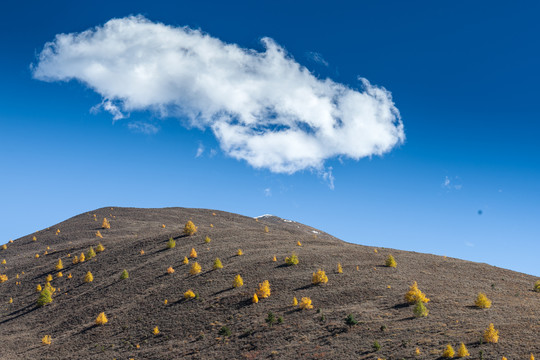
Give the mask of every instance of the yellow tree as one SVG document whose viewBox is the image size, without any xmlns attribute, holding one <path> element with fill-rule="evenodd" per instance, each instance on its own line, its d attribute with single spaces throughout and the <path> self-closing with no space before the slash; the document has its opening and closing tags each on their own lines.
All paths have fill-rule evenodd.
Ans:
<svg viewBox="0 0 540 360">
<path fill-rule="evenodd" d="M 190 220 L 185 224 L 184 231 L 183 229 L 184 234 L 190 236 L 196 233 L 197 232 L 197 228 L 194 223 Z"/>
</svg>

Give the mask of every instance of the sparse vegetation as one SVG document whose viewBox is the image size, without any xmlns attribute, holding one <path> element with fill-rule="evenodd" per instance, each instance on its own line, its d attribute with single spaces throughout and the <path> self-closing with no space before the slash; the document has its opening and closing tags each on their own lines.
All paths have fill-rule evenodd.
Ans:
<svg viewBox="0 0 540 360">
<path fill-rule="evenodd" d="M 157 325 L 153 330 L 153 334 L 156 335 L 157 335 L 161 332 L 160 331 L 158 327 Z"/>
<path fill-rule="evenodd" d="M 484 293 L 479 293 L 475 301 L 475 306 L 482 309 L 487 309 L 491 307 L 492 302 L 487 297 Z"/>
<path fill-rule="evenodd" d="M 414 308 L 413 309 L 413 313 L 415 317 L 419 318 L 428 316 L 429 311 L 428 310 L 424 303 L 425 302 L 418 300 L 420 301 L 417 301 Z"/>
<path fill-rule="evenodd" d="M 470 354 L 464 343 L 462 342 L 458 350 L 457 355 L 459 357 L 463 357 L 470 356 Z"/>
<path fill-rule="evenodd" d="M 299 308 L 303 310 L 308 310 L 313 308 L 312 301 L 309 297 L 302 297 L 302 298 L 299 304 Z"/>
<path fill-rule="evenodd" d="M 230 336 L 232 333 L 230 329 L 226 326 L 223 326 L 220 328 L 219 335 L 226 337 Z"/>
<path fill-rule="evenodd" d="M 93 274 L 89 271 L 88 271 L 85 276 L 84 278 L 84 282 L 88 283 L 93 281 L 94 279 Z"/>
<path fill-rule="evenodd" d="M 129 278 L 129 274 L 127 270 L 125 268 L 121 274 L 120 279 L 124 280 Z"/>
<path fill-rule="evenodd" d="M 293 301 L 292 304 L 293 306 L 297 306 L 298 305 L 298 301 L 296 297 L 293 297 Z"/>
<path fill-rule="evenodd" d="M 537 280 L 534 285 L 534 288 L 533 288 L 535 292 L 540 292 L 540 280 Z"/>
<path fill-rule="evenodd" d="M 268 312 L 267 316 L 265 320 L 268 325 L 271 326 L 276 322 L 276 318 L 274 314 L 272 312 Z"/>
<path fill-rule="evenodd" d="M 191 299 L 196 297 L 195 293 L 190 289 L 188 290 L 184 293 L 184 298 L 187 299 Z"/>
<path fill-rule="evenodd" d="M 453 348 L 450 344 L 448 344 L 443 352 L 442 357 L 445 358 L 453 358 L 455 354 L 455 352 Z"/>
<path fill-rule="evenodd" d="M 285 264 L 289 265 L 290 266 L 297 265 L 299 262 L 299 260 L 296 254 L 293 252 L 291 256 L 285 258 Z"/>
<path fill-rule="evenodd" d="M 96 256 L 95 250 L 94 250 L 92 246 L 91 246 L 87 253 L 86 258 L 89 260 Z"/>
<path fill-rule="evenodd" d="M 42 341 L 41 339 L 43 345 L 50 345 L 52 342 L 51 336 L 49 335 L 45 335 L 42 339 Z"/>
<path fill-rule="evenodd" d="M 46 305 L 52 302 L 53 301 L 52 297 L 52 293 L 50 289 L 47 287 L 45 287 L 40 293 L 40 294 L 37 301 L 37 305 L 41 307 Z"/>
<path fill-rule="evenodd" d="M 108 218 L 104 218 L 102 222 L 101 228 L 102 227 L 104 229 L 110 229 L 110 222 L 106 219 Z"/>
<path fill-rule="evenodd" d="M 96 319 L 95 323 L 97 324 L 95 325 L 103 325 L 107 323 L 108 321 L 108 320 L 104 312 L 101 312 Z"/>
<path fill-rule="evenodd" d="M 206 236 L 205 239 L 205 243 L 207 243 L 207 244 L 211 242 L 211 238 L 208 236 Z"/>
<path fill-rule="evenodd" d="M 245 254 L 243 252 L 242 249 L 238 249 L 237 254 L 237 256 L 241 256 Z"/>
<path fill-rule="evenodd" d="M 171 236 L 168 240 L 167 247 L 169 249 L 171 249 L 175 248 L 176 244 L 176 242 Z"/>
<path fill-rule="evenodd" d="M 385 265 L 388 267 L 396 268 L 397 266 L 397 264 L 393 256 L 392 255 L 388 255 Z"/>
<path fill-rule="evenodd" d="M 424 302 L 425 303 L 429 302 L 429 298 L 426 298 L 425 294 L 421 292 L 418 288 L 417 282 L 416 281 L 410 286 L 409 290 L 405 295 L 405 300 L 410 304 L 414 304 L 418 301 Z"/>
<path fill-rule="evenodd" d="M 201 271 L 201 266 L 196 262 L 194 262 L 191 267 L 190 272 L 191 275 L 195 275 L 200 273 Z"/>
<path fill-rule="evenodd" d="M 173 267 L 171 266 L 170 265 L 167 269 L 167 273 L 169 274 L 173 274 L 175 271 Z"/>
<path fill-rule="evenodd" d="M 196 233 L 197 232 L 197 228 L 194 223 L 190 220 L 185 224 L 183 232 L 186 235 L 190 236 Z"/>
<path fill-rule="evenodd" d="M 85 253 L 81 253 L 79 257 L 79 262 L 81 262 L 81 263 L 85 261 L 86 259 L 85 255 L 83 254 Z"/>
<path fill-rule="evenodd" d="M 351 313 L 346 317 L 345 321 L 346 325 L 351 326 L 357 325 L 358 323 L 358 322 Z"/>
<path fill-rule="evenodd" d="M 213 269 L 215 270 L 220 269 L 224 268 L 223 267 L 221 260 L 218 258 L 217 257 L 214 261 L 213 265 Z"/>
<path fill-rule="evenodd" d="M 314 285 L 325 284 L 328 282 L 328 278 L 324 270 L 319 269 L 317 272 L 313 273 L 312 278 L 312 282 Z"/>
<path fill-rule="evenodd" d="M 269 230 L 268 226 L 265 226 L 264 228 L 264 232 L 267 233 L 269 232 Z"/>
<path fill-rule="evenodd" d="M 257 291 L 257 294 L 259 298 L 265 298 L 269 297 L 271 293 L 270 284 L 268 280 L 264 280 L 263 283 L 259 283 L 259 287 Z"/>
<path fill-rule="evenodd" d="M 193 248 L 192 247 L 190 254 L 189 253 L 189 258 L 193 258 L 191 259 L 197 258 L 198 255 L 197 254 L 196 250 Z"/>
<path fill-rule="evenodd" d="M 236 275 L 233 281 L 233 288 L 237 288 L 243 286 L 243 280 L 240 274 Z"/>
<path fill-rule="evenodd" d="M 105 250 L 104 246 L 100 243 L 99 242 L 95 250 L 97 254 L 98 253 L 103 252 Z"/>
<path fill-rule="evenodd" d="M 341 263 L 338 263 L 337 266 L 337 273 L 341 274 L 342 272 L 343 274 L 343 271 Z"/>
<path fill-rule="evenodd" d="M 61 259 L 58 259 L 58 261 L 55 267 L 56 270 L 62 270 L 63 268 L 63 264 Z"/>
<path fill-rule="evenodd" d="M 379 351 L 381 348 L 381 346 L 378 341 L 374 341 L 373 345 L 372 346 L 373 350 L 375 351 Z"/>
<path fill-rule="evenodd" d="M 252 298 L 252 303 L 258 303 L 259 301 L 257 294 L 255 293 Z"/>
<path fill-rule="evenodd" d="M 485 330 L 483 338 L 487 343 L 497 343 L 499 339 L 498 330 L 495 329 L 493 323 L 490 323 L 488 328 Z"/>
<path fill-rule="evenodd" d="M 183 261 L 181 262 L 185 265 L 189 264 L 189 259 L 186 257 L 184 257 Z"/>
<path fill-rule="evenodd" d="M 103 238 L 103 237 L 99 230 L 95 233 L 95 236 L 99 238 Z"/>
</svg>

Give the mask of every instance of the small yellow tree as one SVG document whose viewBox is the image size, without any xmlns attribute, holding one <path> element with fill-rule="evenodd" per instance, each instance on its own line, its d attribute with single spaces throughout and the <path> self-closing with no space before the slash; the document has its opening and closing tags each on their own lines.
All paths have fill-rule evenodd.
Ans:
<svg viewBox="0 0 540 360">
<path fill-rule="evenodd" d="M 191 267 L 190 270 L 190 274 L 193 275 L 199 274 L 201 271 L 201 266 L 196 262 L 194 262 Z"/>
<path fill-rule="evenodd" d="M 270 285 L 268 280 L 264 280 L 263 283 L 259 283 L 259 289 L 257 290 L 257 294 L 259 298 L 266 298 L 270 296 L 271 292 Z"/>
<path fill-rule="evenodd" d="M 96 256 L 96 254 L 92 246 L 91 246 L 88 252 L 87 253 L 86 258 L 90 260 L 91 259 Z"/>
<path fill-rule="evenodd" d="M 222 269 L 223 267 L 221 260 L 218 258 L 216 258 L 213 265 L 213 269 L 217 270 L 218 269 Z"/>
<path fill-rule="evenodd" d="M 42 290 L 42 288 L 40 284 L 39 283 L 36 287 L 36 292 L 41 292 Z"/>
<path fill-rule="evenodd" d="M 79 262 L 84 262 L 86 259 L 85 255 L 83 254 L 85 253 L 81 253 L 79 257 Z"/>
<path fill-rule="evenodd" d="M 486 309 L 491 307 L 492 302 L 487 297 L 484 293 L 479 293 L 475 301 L 475 306 L 482 309 Z"/>
<path fill-rule="evenodd" d="M 79 262 L 79 257 L 76 255 L 75 255 L 72 260 L 73 265 L 74 264 L 78 264 Z"/>
<path fill-rule="evenodd" d="M 211 242 L 211 238 L 208 236 L 206 236 L 205 239 L 205 243 L 210 243 Z"/>
<path fill-rule="evenodd" d="M 455 354 L 455 352 L 453 348 L 450 344 L 448 344 L 443 352 L 442 357 L 447 358 L 453 358 Z"/>
<path fill-rule="evenodd" d="M 120 279 L 124 280 L 129 278 L 129 274 L 127 270 L 125 268 L 121 274 Z"/>
<path fill-rule="evenodd" d="M 153 330 L 153 334 L 156 335 L 158 335 L 160 332 L 158 326 L 156 326 Z"/>
<path fill-rule="evenodd" d="M 299 260 L 297 255 L 293 252 L 291 256 L 285 258 L 285 264 L 290 265 L 288 266 L 297 265 L 299 262 Z"/>
<path fill-rule="evenodd" d="M 106 219 L 108 218 L 104 218 L 102 222 L 102 228 L 105 229 L 110 229 L 110 224 L 108 220 Z"/>
<path fill-rule="evenodd" d="M 328 278 L 324 271 L 324 270 L 319 269 L 317 272 L 313 273 L 312 278 L 312 282 L 314 285 L 325 284 L 328 282 Z"/>
<path fill-rule="evenodd" d="M 170 265 L 167 269 L 167 273 L 169 274 L 173 274 L 175 271 L 173 267 L 171 266 Z"/>
<path fill-rule="evenodd" d="M 499 331 L 495 329 L 493 323 L 490 323 L 489 327 L 485 330 L 484 335 L 484 340 L 488 343 L 497 343 L 499 338 L 498 332 Z"/>
<path fill-rule="evenodd" d="M 50 274 L 48 274 L 46 278 L 46 282 L 51 282 L 53 279 L 52 275 Z"/>
<path fill-rule="evenodd" d="M 240 274 L 236 275 L 233 281 L 233 288 L 237 288 L 243 286 L 243 280 Z"/>
<path fill-rule="evenodd" d="M 190 289 L 184 293 L 184 298 L 187 299 L 191 299 L 196 297 L 195 293 Z"/>
<path fill-rule="evenodd" d="M 52 294 L 51 290 L 47 287 L 45 287 L 40 293 L 40 294 L 37 301 L 37 305 L 41 307 L 42 306 L 44 306 L 52 302 Z"/>
<path fill-rule="evenodd" d="M 45 345 L 50 345 L 52 341 L 50 335 L 45 335 L 42 339 L 42 344 Z"/>
<path fill-rule="evenodd" d="M 7 250 L 7 246 L 8 245 L 4 244 L 1 246 L 2 250 Z"/>
<path fill-rule="evenodd" d="M 99 238 L 103 238 L 103 237 L 99 230 L 98 230 L 95 235 L 95 236 Z"/>
<path fill-rule="evenodd" d="M 58 270 L 62 270 L 63 268 L 63 264 L 61 259 L 58 259 L 58 261 L 55 267 L 57 271 Z"/>
<path fill-rule="evenodd" d="M 540 280 L 537 280 L 535 283 L 535 284 L 533 289 L 535 290 L 533 291 L 540 292 Z"/>
<path fill-rule="evenodd" d="M 88 283 L 93 281 L 94 279 L 94 278 L 91 272 L 89 271 L 88 271 L 85 276 L 84 279 L 85 282 Z"/>
<path fill-rule="evenodd" d="M 184 257 L 183 261 L 181 262 L 185 265 L 189 264 L 189 259 L 186 257 Z"/>
<path fill-rule="evenodd" d="M 1 263 L 3 265 L 7 264 L 6 263 L 6 261 L 4 258 Z"/>
<path fill-rule="evenodd" d="M 395 268 L 397 267 L 397 264 L 393 256 L 391 255 L 389 255 L 386 260 L 385 266 Z"/>
<path fill-rule="evenodd" d="M 417 301 L 421 301 L 425 303 L 429 302 L 429 298 L 426 298 L 425 294 L 421 292 L 418 288 L 417 282 L 415 281 L 410 287 L 409 291 L 405 294 L 405 299 L 409 304 L 413 304 L 417 302 Z"/>
<path fill-rule="evenodd" d="M 462 342 L 460 345 L 460 346 L 457 353 L 458 357 L 463 357 L 470 356 L 470 354 L 464 343 Z"/>
<path fill-rule="evenodd" d="M 176 244 L 175 240 L 171 237 L 168 239 L 167 248 L 170 249 L 171 249 L 175 248 Z"/>
<path fill-rule="evenodd" d="M 34 241 L 38 241 L 37 240 L 36 236 L 33 236 L 32 240 Z"/>
<path fill-rule="evenodd" d="M 337 266 L 337 273 L 341 273 L 339 274 L 343 273 L 343 271 L 342 267 L 340 263 L 338 263 Z"/>
<path fill-rule="evenodd" d="M 296 297 L 293 297 L 293 306 L 297 306 L 298 305 L 298 301 Z"/>
<path fill-rule="evenodd" d="M 103 252 L 105 250 L 104 246 L 100 243 L 98 243 L 98 245 L 95 250 L 97 252 L 95 253 Z"/>
<path fill-rule="evenodd" d="M 297 241 L 297 246 L 302 246 L 302 243 L 299 241 Z"/>
<path fill-rule="evenodd" d="M 237 256 L 242 256 L 244 254 L 242 250 L 243 249 L 238 249 L 237 254 Z"/>
<path fill-rule="evenodd" d="M 255 293 L 252 298 L 252 303 L 258 303 L 259 301 L 257 294 Z"/>
<path fill-rule="evenodd" d="M 534 356 L 531 352 L 530 356 L 530 360 L 535 360 Z"/>
<path fill-rule="evenodd" d="M 312 301 L 309 297 L 302 297 L 301 302 L 300 300 L 299 308 L 303 310 L 308 310 L 313 308 Z"/>
<path fill-rule="evenodd" d="M 197 258 L 197 253 L 194 248 L 192 248 L 189 256 L 191 258 Z"/>
<path fill-rule="evenodd" d="M 184 229 L 184 231 L 183 229 L 184 234 L 190 236 L 196 233 L 197 232 L 197 228 L 194 223 L 190 220 L 185 224 Z"/>
<path fill-rule="evenodd" d="M 63 277 L 63 273 L 60 271 L 59 271 L 56 276 L 59 277 L 57 278 Z"/>
<path fill-rule="evenodd" d="M 95 323 L 97 324 L 95 325 L 103 325 L 107 323 L 108 321 L 108 320 L 104 312 L 101 312 L 96 319 Z"/>
<path fill-rule="evenodd" d="M 265 226 L 264 228 L 264 232 L 267 233 L 269 232 L 269 230 L 268 226 Z"/>
<path fill-rule="evenodd" d="M 413 310 L 413 314 L 418 318 L 427 316 L 429 312 L 427 308 L 421 300 L 417 301 L 415 306 Z"/>
<path fill-rule="evenodd" d="M 273 262 L 277 262 L 277 258 L 274 254 L 273 258 Z"/>
</svg>

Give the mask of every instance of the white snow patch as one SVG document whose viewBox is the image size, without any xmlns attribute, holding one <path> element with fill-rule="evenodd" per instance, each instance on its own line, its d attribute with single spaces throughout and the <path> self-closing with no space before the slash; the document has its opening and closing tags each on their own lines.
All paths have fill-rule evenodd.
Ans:
<svg viewBox="0 0 540 360">
<path fill-rule="evenodd" d="M 319 232 L 314 230 L 312 230 L 312 233 L 319 234 Z"/>
<path fill-rule="evenodd" d="M 255 217 L 255 219 L 269 217 L 274 217 L 274 215 L 269 214 L 266 214 L 262 215 Z"/>
</svg>

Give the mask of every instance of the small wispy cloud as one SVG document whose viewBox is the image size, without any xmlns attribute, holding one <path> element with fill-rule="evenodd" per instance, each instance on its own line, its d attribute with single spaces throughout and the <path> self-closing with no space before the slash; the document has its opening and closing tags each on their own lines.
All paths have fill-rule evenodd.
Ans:
<svg viewBox="0 0 540 360">
<path fill-rule="evenodd" d="M 442 187 L 448 190 L 461 190 L 462 186 L 460 178 L 456 176 L 452 179 L 447 176 L 445 176 L 445 178 L 441 186 Z"/>
<path fill-rule="evenodd" d="M 330 189 L 334 190 L 335 186 L 334 185 L 334 181 L 335 179 L 332 173 L 333 168 L 331 167 L 327 167 L 329 168 L 321 172 L 321 176 L 327 183 Z"/>
<path fill-rule="evenodd" d="M 224 153 L 231 157 L 245 161 L 254 168 L 264 168 L 273 172 L 291 174 L 298 171 L 309 170 L 323 175 L 333 189 L 333 178 L 331 170 L 325 169 L 325 161 L 339 156 L 357 160 L 389 152 L 405 140 L 403 122 L 388 90 L 371 84 L 367 79 L 359 78 L 358 89 L 326 79 L 317 78 L 308 69 L 297 62 L 283 48 L 270 38 L 262 38 L 264 51 L 260 52 L 224 42 L 201 31 L 183 27 L 176 27 L 150 21 L 140 15 L 110 20 L 103 25 L 78 33 L 58 34 L 52 42 L 46 43 L 36 64 L 32 65 L 34 78 L 45 81 L 63 81 L 78 80 L 102 96 L 102 102 L 97 106 L 112 114 L 114 121 L 124 118 L 134 111 L 151 111 L 162 117 L 177 117 L 200 129 L 208 128 L 212 130 Z M 128 125 L 131 130 L 154 134 L 158 129 L 153 125 L 134 122 Z M 328 64 L 319 53 L 312 53 L 312 59 L 322 64 Z"/>
<path fill-rule="evenodd" d="M 204 153 L 205 149 L 204 145 L 201 143 L 199 143 L 195 157 L 198 158 Z"/>
<path fill-rule="evenodd" d="M 307 58 L 314 62 L 326 66 L 324 67 L 328 67 L 329 65 L 329 64 L 323 57 L 320 53 L 316 52 L 307 52 L 306 54 Z"/>
<path fill-rule="evenodd" d="M 152 124 L 147 123 L 143 122 L 129 122 L 127 126 L 131 131 L 145 134 L 150 135 L 156 134 L 159 130 L 159 128 Z"/>
<path fill-rule="evenodd" d="M 264 191 L 264 195 L 267 197 L 271 197 L 272 195 L 272 193 L 271 188 L 265 188 Z"/>
<path fill-rule="evenodd" d="M 465 242 L 465 245 L 468 247 L 474 247 L 475 246 L 474 243 L 469 242 Z"/>
</svg>

